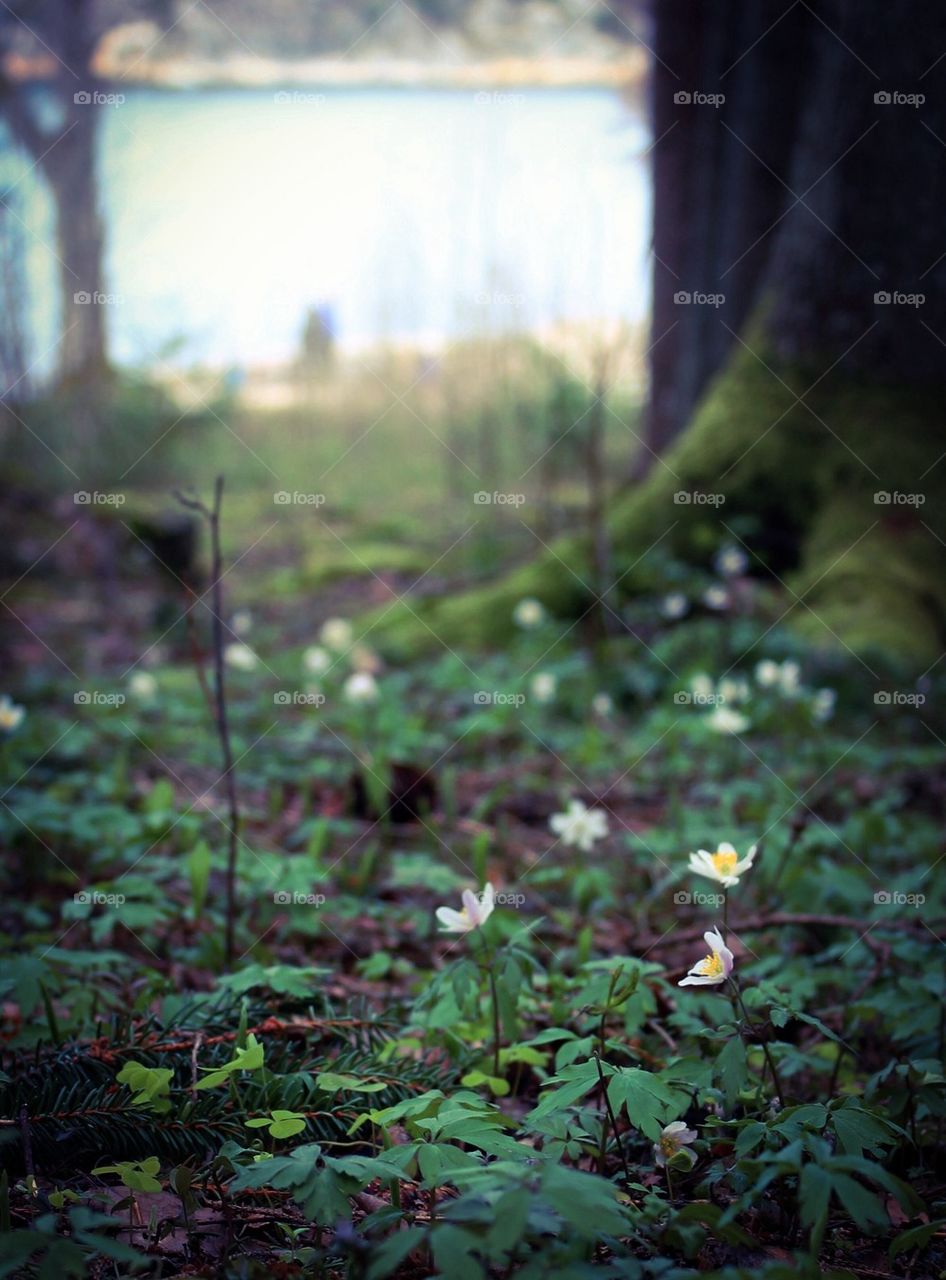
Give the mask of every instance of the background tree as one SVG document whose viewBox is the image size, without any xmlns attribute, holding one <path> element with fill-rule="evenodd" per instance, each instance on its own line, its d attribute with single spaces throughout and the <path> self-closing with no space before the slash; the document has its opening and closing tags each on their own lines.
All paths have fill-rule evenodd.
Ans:
<svg viewBox="0 0 946 1280">
<path fill-rule="evenodd" d="M 0 8 L 0 111 L 14 143 L 22 148 L 49 186 L 55 207 L 56 245 L 60 279 L 61 339 L 57 352 L 60 377 L 64 382 L 98 381 L 108 369 L 103 308 L 93 302 L 76 302 L 76 297 L 103 293 L 103 234 L 96 157 L 96 140 L 102 107 L 96 99 L 109 88 L 96 75 L 93 56 L 100 37 L 121 12 L 124 20 L 147 14 L 160 24 L 170 25 L 168 0 L 148 0 L 113 11 L 93 0 L 24 0 Z M 29 77 L 15 72 L 16 66 L 31 68 Z"/>
<path fill-rule="evenodd" d="M 754 554 L 754 568 L 786 579 L 796 621 L 819 639 L 865 651 L 877 645 L 926 659 L 940 655 L 946 636 L 946 591 L 938 565 L 946 539 L 946 467 L 940 414 L 946 371 L 946 238 L 941 213 L 946 195 L 946 10 L 915 0 L 891 6 L 880 0 L 661 0 L 657 6 L 652 85 L 654 200 L 654 298 L 649 397 L 642 451 L 634 459 L 637 476 L 610 516 L 620 596 L 662 587 L 653 545 L 704 563 L 721 539 L 743 536 Z M 522 594 L 537 595 L 560 614 L 586 615 L 595 603 L 592 548 L 578 535 L 476 595 L 422 602 L 424 625 L 447 640 L 461 633 L 491 638 Z M 424 642 L 408 613 L 389 617 L 389 644 Z M 716 305 L 680 301 L 680 295 L 723 295 Z M 717 507 L 693 499 L 706 492 L 719 496 Z"/>
</svg>

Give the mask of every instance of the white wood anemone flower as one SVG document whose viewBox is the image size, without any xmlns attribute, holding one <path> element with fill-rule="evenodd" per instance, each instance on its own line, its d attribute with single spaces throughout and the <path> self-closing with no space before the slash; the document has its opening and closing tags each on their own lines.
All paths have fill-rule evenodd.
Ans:
<svg viewBox="0 0 946 1280">
<path fill-rule="evenodd" d="M 514 623 L 523 630 L 530 630 L 537 628 L 545 621 L 546 613 L 544 606 L 535 598 L 527 597 L 518 602 L 513 612 Z"/>
<path fill-rule="evenodd" d="M 745 715 L 719 702 L 714 708 L 712 712 L 704 718 L 707 725 L 717 732 L 728 734 L 737 734 L 745 732 L 750 726 L 751 722 Z"/>
<path fill-rule="evenodd" d="M 721 842 L 714 854 L 702 849 L 689 855 L 689 870 L 715 881 L 727 888 L 737 885 L 741 877 L 752 867 L 757 851 L 758 846 L 754 843 L 741 861 L 733 845 L 727 842 Z"/>
<path fill-rule="evenodd" d="M 484 924 L 495 908 L 495 892 L 492 884 L 487 882 L 481 894 L 477 895 L 471 890 L 467 889 L 461 894 L 462 907 L 460 911 L 444 906 L 437 908 L 436 915 L 442 932 L 465 934 Z"/>
<path fill-rule="evenodd" d="M 256 669 L 259 660 L 255 652 L 248 646 L 241 642 L 235 642 L 224 646 L 224 661 L 234 669 L 248 672 Z"/>
<path fill-rule="evenodd" d="M 353 629 L 351 624 L 347 619 L 336 617 L 331 617 L 322 626 L 319 633 L 319 638 L 322 645 L 335 652 L 341 652 L 346 650 L 350 647 L 353 637 Z"/>
<path fill-rule="evenodd" d="M 343 688 L 345 698 L 351 703 L 358 705 L 366 705 L 377 701 L 379 694 L 379 686 L 373 675 L 369 672 L 358 671 L 349 676 L 345 682 Z"/>
<path fill-rule="evenodd" d="M 733 954 L 726 945 L 719 931 L 715 929 L 704 934 L 704 939 L 710 950 L 709 954 L 692 967 L 686 977 L 680 980 L 679 986 L 719 985 L 730 977 L 734 966 Z"/>
<path fill-rule="evenodd" d="M 575 799 L 570 802 L 567 810 L 552 816 L 549 821 L 550 830 L 561 839 L 563 845 L 576 847 L 583 852 L 590 852 L 596 840 L 603 838 L 608 835 L 608 825 L 606 813 L 601 809 L 590 809 L 579 799 Z"/>
<path fill-rule="evenodd" d="M 18 728 L 25 716 L 25 708 L 13 702 L 9 695 L 3 694 L 0 698 L 0 730 L 11 732 Z"/>
<path fill-rule="evenodd" d="M 328 672 L 333 663 L 332 656 L 325 647 L 318 645 L 312 645 L 305 649 L 302 656 L 303 665 L 306 671 L 315 676 L 321 676 Z"/>
<path fill-rule="evenodd" d="M 678 1120 L 667 1124 L 662 1130 L 658 1140 L 653 1146 L 655 1161 L 658 1167 L 664 1168 L 669 1161 L 682 1152 L 690 1159 L 691 1166 L 697 1161 L 694 1153 L 684 1150 L 699 1137 L 697 1131 L 687 1127 L 684 1122 Z"/>
</svg>

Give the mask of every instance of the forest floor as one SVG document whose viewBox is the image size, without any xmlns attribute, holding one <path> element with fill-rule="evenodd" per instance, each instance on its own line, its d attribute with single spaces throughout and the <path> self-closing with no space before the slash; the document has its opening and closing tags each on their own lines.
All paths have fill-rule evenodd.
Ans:
<svg viewBox="0 0 946 1280">
<path fill-rule="evenodd" d="M 525 602 L 511 644 L 491 654 L 442 647 L 395 667 L 357 617 L 414 589 L 456 589 L 520 536 L 515 530 L 425 575 L 449 542 L 406 498 L 407 519 L 388 527 L 353 510 L 334 539 L 298 508 L 269 535 L 266 484 L 225 498 L 226 680 L 238 820 L 233 955 L 227 957 L 229 793 L 210 701 L 215 671 L 207 605 L 172 575 L 155 576 L 140 538 L 90 516 L 10 598 L 18 618 L 0 755 L 3 867 L 0 1095 L 0 1274 L 402 1277 L 787 1275 L 936 1276 L 946 1269 L 943 823 L 946 794 L 941 676 L 805 646 L 780 624 L 786 601 L 741 547 L 717 543 L 702 566 L 666 563 L 666 595 L 620 603 L 618 634 L 602 639 L 596 613 L 576 625 Z M 60 527 L 46 517 L 28 526 L 34 560 Z M 722 957 L 705 985 L 678 984 L 708 954 Z"/>
</svg>

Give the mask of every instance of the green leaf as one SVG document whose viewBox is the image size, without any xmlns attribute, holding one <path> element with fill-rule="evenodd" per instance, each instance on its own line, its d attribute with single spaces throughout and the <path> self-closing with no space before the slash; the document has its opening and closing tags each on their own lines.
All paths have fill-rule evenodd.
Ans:
<svg viewBox="0 0 946 1280">
<path fill-rule="evenodd" d="M 342 1073 L 322 1072 L 316 1078 L 316 1085 L 327 1092 L 335 1092 L 343 1090 L 365 1093 L 374 1093 L 382 1091 L 389 1086 L 384 1082 L 366 1081 L 355 1076 Z"/>
<path fill-rule="evenodd" d="M 543 1094 L 537 1106 L 525 1116 L 526 1121 L 536 1121 L 554 1112 L 572 1105 L 583 1097 L 598 1085 L 599 1081 L 594 1062 L 585 1062 L 565 1068 L 549 1081 L 550 1085 L 559 1084 L 558 1088 L 547 1089 Z"/>
<path fill-rule="evenodd" d="M 134 1105 L 146 1108 L 156 1113 L 165 1113 L 172 1108 L 168 1096 L 173 1069 L 150 1068 L 140 1063 L 129 1060 L 115 1078 L 119 1083 L 127 1085 L 134 1095 L 132 1101 Z"/>
<path fill-rule="evenodd" d="M 618 1068 L 612 1075 L 608 1085 L 608 1097 L 616 1114 L 624 1106 L 630 1122 L 652 1141 L 657 1141 L 664 1125 L 682 1113 L 688 1103 L 688 1097 L 676 1091 L 661 1080 L 658 1076 L 639 1068 Z"/>
<path fill-rule="evenodd" d="M 907 1229 L 896 1236 L 889 1247 L 889 1255 L 892 1260 L 900 1254 L 915 1249 L 925 1249 L 935 1234 L 946 1226 L 946 1218 L 940 1218 L 918 1226 Z"/>
<path fill-rule="evenodd" d="M 476 1088 L 485 1084 L 494 1096 L 506 1096 L 510 1091 L 510 1084 L 504 1079 L 490 1075 L 480 1070 L 475 1070 L 462 1077 L 461 1084 L 470 1088 Z"/>
<path fill-rule="evenodd" d="M 209 1074 L 196 1083 L 195 1089 L 202 1090 L 217 1087 L 226 1082 L 234 1072 L 259 1070 L 264 1064 L 264 1048 L 253 1033 L 248 1033 L 245 1048 L 236 1047 L 233 1060 L 220 1067 L 207 1069 Z"/>
<path fill-rule="evenodd" d="M 728 1104 L 731 1108 L 737 1099 L 740 1092 L 750 1080 L 745 1046 L 740 1036 L 735 1036 L 726 1043 L 716 1058 L 716 1070 Z"/>
</svg>

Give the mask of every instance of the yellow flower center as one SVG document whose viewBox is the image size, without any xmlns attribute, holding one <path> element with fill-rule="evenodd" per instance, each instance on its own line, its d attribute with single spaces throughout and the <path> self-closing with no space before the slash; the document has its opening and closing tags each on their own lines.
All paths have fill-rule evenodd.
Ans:
<svg viewBox="0 0 946 1280">
<path fill-rule="evenodd" d="M 716 871 L 724 875 L 728 875 L 732 874 L 736 866 L 739 857 L 735 851 L 718 851 L 711 855 L 711 860 Z"/>
<path fill-rule="evenodd" d="M 700 963 L 698 967 L 700 975 L 706 977 L 715 977 L 722 976 L 723 972 L 723 965 L 719 953 L 711 952 Z"/>
<path fill-rule="evenodd" d="M 659 1143 L 662 1154 L 668 1158 L 673 1156 L 679 1149 L 679 1142 L 674 1136 L 665 1136 L 661 1138 Z"/>
</svg>

